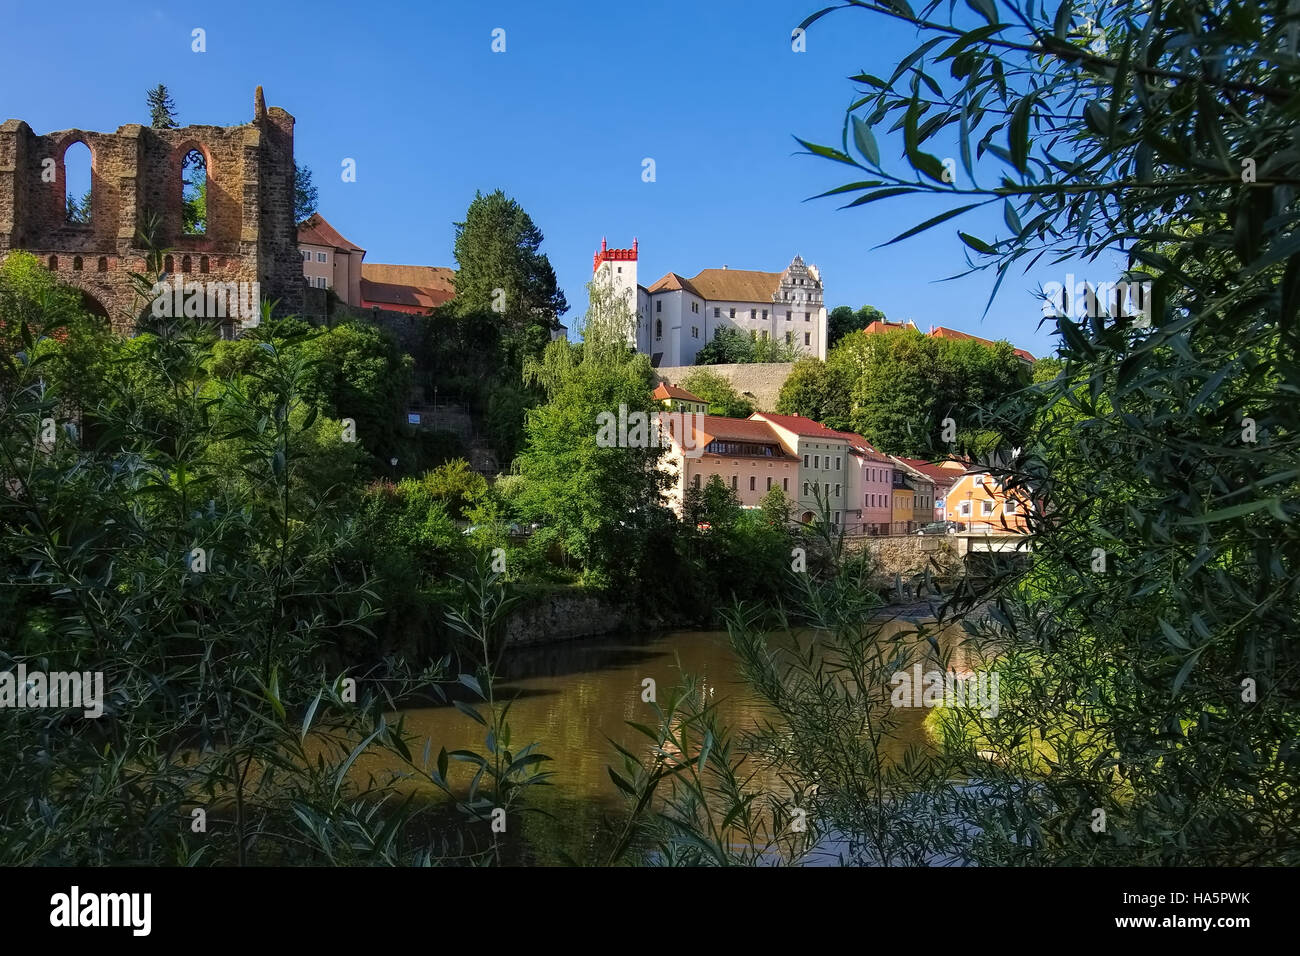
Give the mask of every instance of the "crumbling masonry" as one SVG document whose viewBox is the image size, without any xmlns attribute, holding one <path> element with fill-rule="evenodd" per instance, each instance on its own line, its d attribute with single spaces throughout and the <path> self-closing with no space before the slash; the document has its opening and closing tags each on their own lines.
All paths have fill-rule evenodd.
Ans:
<svg viewBox="0 0 1300 956">
<path fill-rule="evenodd" d="M 82 290 L 88 309 L 109 318 L 116 330 L 129 334 L 148 304 L 138 295 L 129 274 L 147 271 L 141 233 L 152 215 L 159 217 L 155 245 L 166 248 L 165 270 L 175 279 L 204 282 L 259 282 L 262 299 L 278 300 L 278 315 L 301 310 L 304 284 L 294 216 L 294 117 L 279 107 L 266 108 L 260 86 L 256 93 L 254 121 L 235 127 L 189 126 L 168 131 L 130 123 L 109 134 L 72 129 L 37 136 L 24 121 L 9 119 L 0 128 L 0 259 L 13 249 L 36 254 L 61 280 Z M 205 158 L 208 184 L 206 232 L 202 235 L 186 235 L 182 223 L 182 163 L 189 151 L 198 150 Z M 91 216 L 88 224 L 69 223 L 66 210 L 64 154 L 72 144 L 83 142 L 91 152 Z"/>
</svg>

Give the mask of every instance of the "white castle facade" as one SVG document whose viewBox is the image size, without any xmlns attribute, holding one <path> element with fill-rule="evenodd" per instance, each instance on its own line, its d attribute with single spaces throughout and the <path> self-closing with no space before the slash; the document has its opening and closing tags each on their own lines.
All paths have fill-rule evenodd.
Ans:
<svg viewBox="0 0 1300 956">
<path fill-rule="evenodd" d="M 821 277 L 816 265 L 806 265 L 798 255 L 783 272 L 766 272 L 720 268 L 705 269 L 688 279 L 671 271 L 648 287 L 639 284 L 637 273 L 638 246 L 636 239 L 630 249 L 609 249 L 604 239 L 593 260 L 593 278 L 611 284 L 633 308 L 636 316 L 635 349 L 650 356 L 653 367 L 692 366 L 698 352 L 722 328 L 734 328 L 750 334 L 752 338 L 785 342 L 801 354 L 826 359 L 827 321 Z"/>
</svg>

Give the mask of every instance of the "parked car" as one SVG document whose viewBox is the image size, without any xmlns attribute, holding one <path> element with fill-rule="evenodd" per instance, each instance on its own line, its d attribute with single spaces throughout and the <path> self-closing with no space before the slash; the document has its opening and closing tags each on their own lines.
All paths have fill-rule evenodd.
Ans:
<svg viewBox="0 0 1300 956">
<path fill-rule="evenodd" d="M 964 530 L 964 525 L 955 521 L 940 521 L 927 524 L 920 528 L 916 533 L 918 535 L 936 535 L 945 534 L 950 535 L 955 534 L 959 531 Z"/>
</svg>

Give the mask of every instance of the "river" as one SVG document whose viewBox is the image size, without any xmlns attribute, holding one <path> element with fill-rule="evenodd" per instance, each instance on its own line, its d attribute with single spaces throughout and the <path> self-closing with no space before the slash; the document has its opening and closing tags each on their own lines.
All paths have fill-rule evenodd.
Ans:
<svg viewBox="0 0 1300 956">
<path fill-rule="evenodd" d="M 697 678 L 723 722 L 737 731 L 753 725 L 763 714 L 763 708 L 743 682 L 725 631 L 685 631 L 660 634 L 627 634 L 508 651 L 497 686 L 497 700 L 513 700 L 509 721 L 513 751 L 534 740 L 553 761 L 542 766 L 553 772 L 552 786 L 531 788 L 526 802 L 544 813 L 514 814 L 500 843 L 506 863 L 562 863 L 561 851 L 578 862 L 592 862 L 626 812 L 626 803 L 611 780 L 608 767 L 621 768 L 621 760 L 609 738 L 638 753 L 646 753 L 650 743 L 626 724 L 630 721 L 656 725 L 655 710 L 641 699 L 644 679 L 653 678 L 661 702 L 685 672 Z M 439 748 L 484 751 L 484 728 L 451 706 L 409 708 L 400 712 L 415 740 L 411 749 L 418 762 L 427 739 L 435 756 Z M 913 744 L 926 751 L 933 746 L 922 724 L 926 711 L 907 707 L 888 750 L 896 757 Z M 882 623 L 881 638 L 915 630 L 915 624 L 901 619 Z M 385 768 L 378 757 L 363 757 L 355 769 L 381 777 Z M 447 823 L 448 808 L 434 812 L 433 819 Z M 940 636 L 942 644 L 955 645 L 950 629 Z M 432 794 L 439 793 L 427 781 L 416 789 Z"/>
</svg>

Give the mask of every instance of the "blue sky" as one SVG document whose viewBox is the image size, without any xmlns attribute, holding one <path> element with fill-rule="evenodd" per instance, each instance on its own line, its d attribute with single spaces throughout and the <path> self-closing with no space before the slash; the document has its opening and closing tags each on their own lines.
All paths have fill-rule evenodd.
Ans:
<svg viewBox="0 0 1300 956">
<path fill-rule="evenodd" d="M 915 42 L 911 31 L 856 10 L 832 14 L 809 29 L 806 54 L 790 51 L 790 30 L 824 3 L 812 0 L 407 3 L 225 3 L 219 6 L 129 4 L 109 8 L 79 0 L 50 5 L 0 0 L 7 29 L 0 37 L 0 55 L 12 80 L 0 88 L 0 118 L 23 118 L 39 133 L 68 128 L 111 130 L 127 122 L 149 122 L 144 92 L 161 81 L 170 88 L 182 123 L 235 124 L 251 120 L 255 85 L 296 117 L 296 156 L 314 170 L 322 214 L 373 261 L 452 265 L 453 227 L 477 189 L 501 188 L 521 202 L 547 237 L 544 246 L 570 302 L 569 325 L 583 309 L 592 253 L 604 235 L 617 248 L 640 240 L 639 278 L 647 285 L 669 270 L 689 276 L 708 266 L 780 271 L 796 253 L 822 268 L 828 306 L 874 304 L 892 319 L 912 319 L 924 329 L 939 324 L 1016 343 L 1042 356 L 1052 348 L 1031 291 L 1041 282 L 1064 279 L 1065 267 L 1008 277 L 986 318 L 980 319 L 994 279 L 991 271 L 954 282 L 935 282 L 965 267 L 956 225 L 989 239 L 1001 217 L 961 219 L 886 249 L 872 248 L 943 207 L 904 199 L 842 212 L 833 199 L 804 200 L 847 179 L 852 169 L 800 154 L 792 135 L 824 143 L 838 143 L 843 113 L 856 88 L 846 77 L 861 70 L 886 75 Z M 356 159 L 357 182 L 341 181 L 343 159 Z M 206 53 L 191 52 L 194 28 L 206 30 Z M 492 30 L 505 29 L 506 53 L 492 53 Z M 656 182 L 642 182 L 642 159 L 655 159 Z M 881 152 L 901 154 L 901 145 L 886 137 Z M 56 39 L 61 53 L 55 62 L 46 56 Z"/>
</svg>

